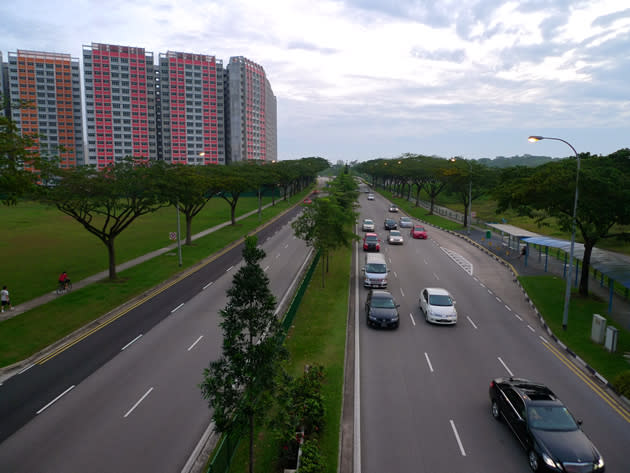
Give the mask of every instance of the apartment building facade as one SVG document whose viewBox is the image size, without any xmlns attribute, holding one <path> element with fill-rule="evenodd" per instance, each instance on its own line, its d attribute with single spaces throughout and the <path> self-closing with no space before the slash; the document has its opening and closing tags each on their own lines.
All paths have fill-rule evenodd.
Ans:
<svg viewBox="0 0 630 473">
<path fill-rule="evenodd" d="M 268 142 L 271 135 L 275 133 L 275 99 L 264 70 L 261 66 L 246 58 L 239 56 L 231 57 L 227 69 L 228 85 L 227 100 L 229 104 L 228 121 L 228 160 L 233 162 L 250 160 L 273 161 L 277 159 L 275 134 L 272 142 Z"/>
<path fill-rule="evenodd" d="M 155 159 L 157 154 L 155 72 L 153 54 L 145 52 L 143 48 L 93 43 L 83 47 L 84 80 L 88 164 L 96 165 L 99 169 L 129 157 L 140 159 Z"/>
<path fill-rule="evenodd" d="M 157 99 L 158 159 L 177 164 L 194 164 L 199 165 L 226 164 L 225 145 L 224 71 L 222 62 L 213 56 L 169 51 L 160 55 L 156 84 Z"/>
<path fill-rule="evenodd" d="M 59 157 L 60 167 L 72 167 L 84 164 L 84 155 L 79 60 L 67 54 L 20 50 L 8 53 L 5 78 L 8 86 L 8 98 L 12 105 L 10 109 L 11 117 L 21 133 L 36 136 L 35 144 L 31 151 L 39 153 L 43 157 Z M 16 106 L 20 103 L 29 105 Z"/>
</svg>

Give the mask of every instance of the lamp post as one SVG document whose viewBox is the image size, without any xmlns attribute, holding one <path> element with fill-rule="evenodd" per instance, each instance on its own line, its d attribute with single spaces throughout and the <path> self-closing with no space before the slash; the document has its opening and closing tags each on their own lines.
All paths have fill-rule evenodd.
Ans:
<svg viewBox="0 0 630 473">
<path fill-rule="evenodd" d="M 176 202 L 177 216 L 177 239 L 178 257 L 178 261 L 180 268 L 182 265 L 182 256 L 181 245 L 180 224 L 180 218 L 179 201 L 178 198 Z"/>
<path fill-rule="evenodd" d="M 544 139 L 549 140 L 561 141 L 570 147 L 576 156 L 577 162 L 577 167 L 575 188 L 574 203 L 572 219 L 572 227 L 570 247 L 569 269 L 566 282 L 565 295 L 562 325 L 563 330 L 567 331 L 569 306 L 570 301 L 572 274 L 573 266 L 574 250 L 576 227 L 576 219 L 578 200 L 578 187 L 580 167 L 580 159 L 579 155 L 573 146 L 568 142 L 561 138 L 538 136 L 529 136 L 528 141 L 532 142 L 536 142 Z"/>
<path fill-rule="evenodd" d="M 468 164 L 469 168 L 469 177 L 468 200 L 469 198 L 468 205 L 467 232 L 469 236 L 471 232 L 472 212 L 472 172 L 473 174 L 472 167 L 472 161 L 464 158 L 451 158 L 450 161 L 455 162 L 459 159 L 463 160 Z"/>
</svg>

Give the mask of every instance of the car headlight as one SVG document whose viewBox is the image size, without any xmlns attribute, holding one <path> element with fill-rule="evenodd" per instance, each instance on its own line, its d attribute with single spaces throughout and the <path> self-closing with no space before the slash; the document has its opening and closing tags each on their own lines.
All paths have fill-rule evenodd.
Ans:
<svg viewBox="0 0 630 473">
<path fill-rule="evenodd" d="M 543 452 L 542 455 L 543 460 L 545 464 L 549 467 L 557 470 L 561 470 L 561 466 L 554 461 L 549 455 Z"/>
<path fill-rule="evenodd" d="M 595 464 L 594 469 L 597 470 L 603 469 L 605 465 L 604 462 L 603 457 L 600 455 L 596 463 Z"/>
</svg>

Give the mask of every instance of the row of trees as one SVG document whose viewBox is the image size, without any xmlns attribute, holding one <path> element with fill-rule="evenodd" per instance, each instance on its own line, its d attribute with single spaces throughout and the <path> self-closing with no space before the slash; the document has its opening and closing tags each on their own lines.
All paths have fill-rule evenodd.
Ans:
<svg viewBox="0 0 630 473">
<path fill-rule="evenodd" d="M 417 205 L 422 191 L 429 197 L 431 214 L 437 197 L 442 191 L 455 196 L 464 207 L 466 227 L 470 205 L 469 190 L 471 185 L 473 201 L 485 195 L 497 200 L 497 214 L 511 208 L 521 215 L 526 215 L 534 219 L 541 227 L 551 218 L 556 218 L 562 230 L 571 231 L 577 167 L 576 157 L 555 160 L 536 167 L 514 166 L 501 169 L 487 166 L 475 160 L 468 160 L 458 157 L 447 159 L 418 155 L 406 154 L 394 159 L 378 159 L 358 164 L 354 169 L 370 178 L 373 186 L 381 186 L 402 197 L 410 198 L 413 191 Z M 580 294 L 588 295 L 588 276 L 592 250 L 599 241 L 610 238 L 629 239 L 630 235 L 622 226 L 630 224 L 630 157 L 630 149 L 625 148 L 606 156 L 598 156 L 587 153 L 580 154 L 581 166 L 579 182 L 579 202 L 576 220 L 576 225 L 584 245 L 584 252 L 579 289 Z"/>
</svg>

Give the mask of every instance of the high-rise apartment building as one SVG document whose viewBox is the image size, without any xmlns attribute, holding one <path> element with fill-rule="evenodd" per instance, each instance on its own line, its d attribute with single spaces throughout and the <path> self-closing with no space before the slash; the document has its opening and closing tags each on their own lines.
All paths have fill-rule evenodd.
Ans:
<svg viewBox="0 0 630 473">
<path fill-rule="evenodd" d="M 10 101 L 13 105 L 11 109 L 12 119 L 22 134 L 37 135 L 33 151 L 37 152 L 43 157 L 59 157 L 61 167 L 72 167 L 84 163 L 79 60 L 67 54 L 18 50 L 17 53 L 8 52 L 8 88 Z M 25 104 L 18 107 L 18 103 Z"/>
<path fill-rule="evenodd" d="M 228 121 L 228 161 L 236 161 L 257 160 L 272 161 L 277 159 L 276 140 L 275 142 L 276 114 L 275 99 L 264 70 L 261 66 L 243 57 L 231 57 L 227 67 L 228 85 L 227 100 L 229 104 Z M 267 142 L 273 134 L 273 143 Z"/>
<path fill-rule="evenodd" d="M 99 169 L 128 157 L 147 159 L 157 159 L 157 153 L 155 75 L 155 67 L 152 53 L 148 53 L 142 48 L 93 43 L 88 46 L 83 46 L 85 93 L 85 106 L 87 133 L 87 163 L 96 165 Z"/>
<path fill-rule="evenodd" d="M 159 55 L 159 67 L 157 77 L 157 94 L 158 158 L 172 163 L 189 164 L 225 164 L 225 118 L 224 95 L 224 71 L 222 62 L 213 56 L 168 51 Z"/>
</svg>

